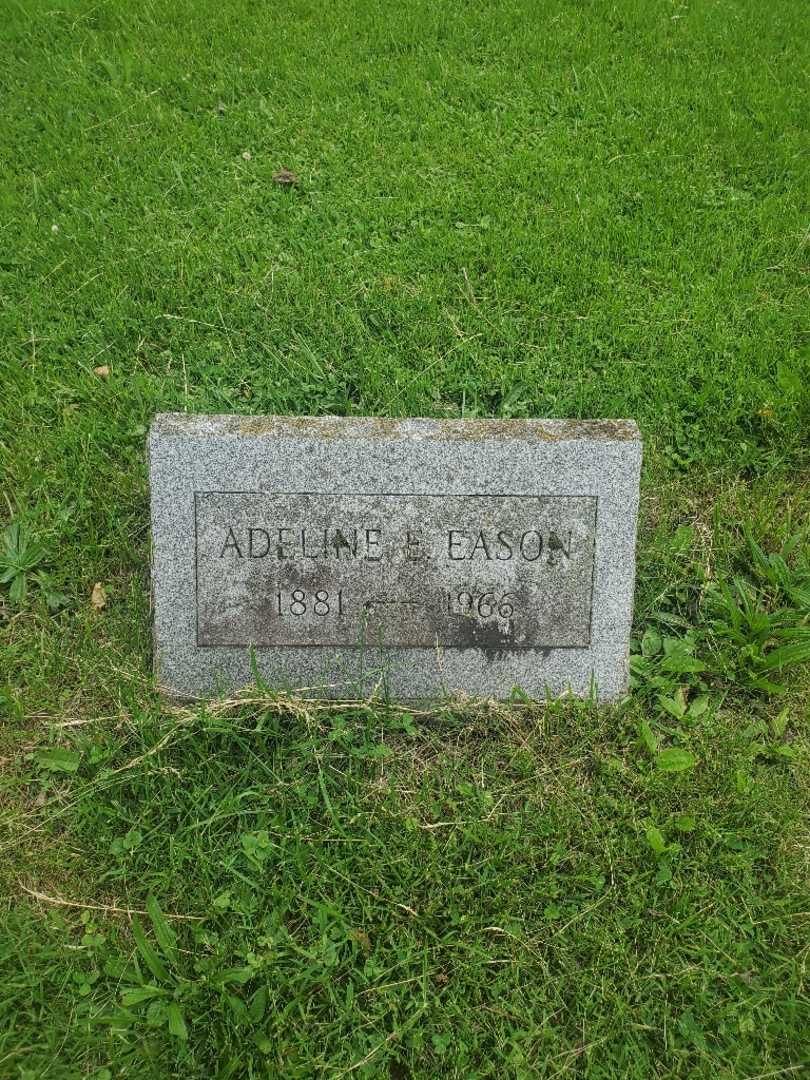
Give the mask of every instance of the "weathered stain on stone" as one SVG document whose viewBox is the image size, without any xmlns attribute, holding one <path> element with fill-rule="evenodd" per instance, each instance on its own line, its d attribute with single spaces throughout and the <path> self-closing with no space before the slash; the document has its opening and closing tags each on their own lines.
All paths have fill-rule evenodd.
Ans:
<svg viewBox="0 0 810 1080">
<path fill-rule="evenodd" d="M 638 440 L 640 434 L 634 421 L 622 419 L 575 420 L 537 419 L 458 419 L 310 416 L 231 416 L 213 415 L 201 418 L 177 413 L 157 414 L 152 431 L 161 435 L 202 435 L 200 419 L 209 427 L 208 434 L 251 438 L 265 436 L 324 439 L 399 439 L 444 438 L 449 440 L 534 439 L 553 442 L 580 439 L 614 441 Z"/>
</svg>

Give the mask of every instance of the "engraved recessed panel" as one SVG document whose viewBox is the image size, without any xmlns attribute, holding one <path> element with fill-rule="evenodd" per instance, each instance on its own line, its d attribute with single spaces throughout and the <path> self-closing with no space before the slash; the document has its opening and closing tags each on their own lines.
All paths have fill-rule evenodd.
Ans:
<svg viewBox="0 0 810 1080">
<path fill-rule="evenodd" d="M 198 646 L 307 646 L 511 649 L 589 646 L 597 503 L 595 496 L 548 496 L 196 492 L 195 497 Z"/>
</svg>

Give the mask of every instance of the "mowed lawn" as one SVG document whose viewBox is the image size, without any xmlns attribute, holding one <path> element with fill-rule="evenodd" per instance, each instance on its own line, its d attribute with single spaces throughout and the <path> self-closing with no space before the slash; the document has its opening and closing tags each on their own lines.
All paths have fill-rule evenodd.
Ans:
<svg viewBox="0 0 810 1080">
<path fill-rule="evenodd" d="M 1 0 L 0 7 L 0 842 L 0 1076 L 13 1078 L 212 1077 L 770 1078 L 810 1076 L 810 678 L 808 674 L 810 473 L 810 24 L 804 0 L 390 2 Z M 264 686 L 243 701 L 180 709 L 161 702 L 151 683 L 146 428 L 157 411 L 464 417 L 635 417 L 645 438 L 632 692 L 620 705 L 564 704 L 455 702 L 424 710 L 380 701 L 331 705 L 283 699 Z"/>
</svg>

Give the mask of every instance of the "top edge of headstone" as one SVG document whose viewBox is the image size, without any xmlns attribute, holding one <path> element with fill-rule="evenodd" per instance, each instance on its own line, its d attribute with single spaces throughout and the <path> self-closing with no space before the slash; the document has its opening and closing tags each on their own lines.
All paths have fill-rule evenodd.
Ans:
<svg viewBox="0 0 810 1080">
<path fill-rule="evenodd" d="M 322 416 L 290 416 L 212 415 L 177 413 L 158 413 L 153 419 L 150 437 L 190 436 L 273 437 L 330 439 L 334 438 L 391 439 L 449 439 L 472 440 L 499 439 L 561 441 L 636 442 L 641 438 L 637 423 L 627 419 L 461 419 L 403 418 Z"/>
</svg>

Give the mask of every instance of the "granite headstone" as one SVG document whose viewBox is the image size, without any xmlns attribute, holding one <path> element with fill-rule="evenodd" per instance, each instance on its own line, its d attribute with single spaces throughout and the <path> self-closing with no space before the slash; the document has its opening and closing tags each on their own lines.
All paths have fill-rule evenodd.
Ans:
<svg viewBox="0 0 810 1080">
<path fill-rule="evenodd" d="M 149 437 L 155 666 L 159 685 L 172 696 L 189 697 L 237 689 L 261 677 L 273 687 L 322 696 L 360 697 L 376 691 L 397 699 L 433 699 L 452 694 L 506 699 L 516 687 L 532 697 L 570 692 L 613 698 L 625 692 L 633 592 L 641 442 L 633 421 L 475 420 L 209 416 L 165 414 L 156 416 Z"/>
</svg>

